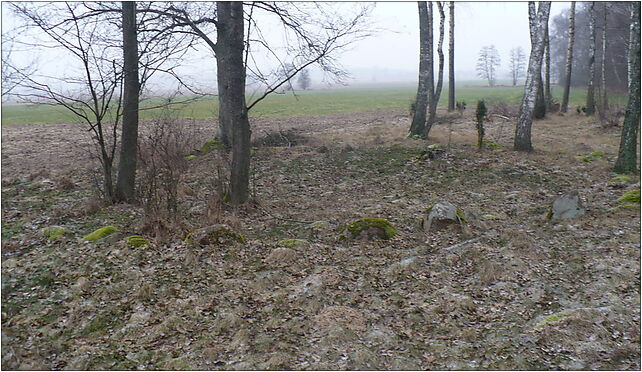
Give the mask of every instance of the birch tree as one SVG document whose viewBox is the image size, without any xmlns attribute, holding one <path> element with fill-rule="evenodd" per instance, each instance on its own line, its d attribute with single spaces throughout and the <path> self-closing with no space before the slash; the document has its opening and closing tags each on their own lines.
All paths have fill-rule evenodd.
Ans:
<svg viewBox="0 0 642 372">
<path fill-rule="evenodd" d="M 568 42 L 566 57 L 565 72 L 564 89 L 562 103 L 560 109 L 561 112 L 565 113 L 568 109 L 571 81 L 573 61 L 573 50 L 575 35 L 575 12 L 576 2 L 571 2 L 571 6 L 569 15 Z"/>
<path fill-rule="evenodd" d="M 637 150 L 638 128 L 640 124 L 640 81 L 641 77 L 640 58 L 640 2 L 631 2 L 631 27 L 629 44 L 630 46 L 629 59 L 630 73 L 629 96 L 622 132 L 618 156 L 614 168 L 615 172 L 622 173 L 633 173 L 637 171 Z"/>
<path fill-rule="evenodd" d="M 515 151 L 532 151 L 531 136 L 531 129 L 536 98 L 538 91 L 538 80 L 541 79 L 541 69 L 545 43 L 545 32 L 551 6 L 551 2 L 540 2 L 539 6 L 537 10 L 534 2 L 528 2 L 529 16 L 529 26 L 532 45 L 524 90 L 524 95 L 520 107 L 519 115 L 515 133 L 514 144 Z"/>
<path fill-rule="evenodd" d="M 547 112 L 550 111 L 551 106 L 553 101 L 551 90 L 551 73 L 550 69 L 551 65 L 550 46 L 549 30 L 548 23 L 546 27 L 545 38 L 545 58 L 544 87 L 545 103 Z"/>
<path fill-rule="evenodd" d="M 455 51 L 454 47 L 455 39 L 454 34 L 455 26 L 454 22 L 455 18 L 455 2 L 451 1 L 449 4 L 449 80 L 448 111 L 454 111 L 456 103 L 455 88 L 455 57 L 454 53 Z"/>
<path fill-rule="evenodd" d="M 607 48 L 607 28 L 608 6 L 607 2 L 603 2 L 603 13 L 602 36 L 602 47 L 601 70 L 601 86 L 600 109 L 600 119 L 603 121 L 605 117 L 608 106 L 608 101 L 606 81 L 606 70 Z"/>
<path fill-rule="evenodd" d="M 438 75 L 437 84 L 429 102 L 429 107 L 430 107 L 428 119 L 425 130 L 425 137 L 426 139 L 436 119 L 436 112 L 443 86 L 444 64 L 443 44 L 445 31 L 445 21 L 444 2 L 437 2 L 437 5 L 440 16 L 439 38 L 437 50 L 438 58 Z M 432 4 L 428 5 L 431 9 Z"/>
<path fill-rule="evenodd" d="M 595 76 L 595 65 L 596 43 L 596 28 L 595 3 L 591 2 L 589 6 L 589 35 L 590 39 L 589 48 L 589 76 L 587 89 L 586 108 L 586 115 L 592 115 L 595 113 L 595 88 L 594 84 Z"/>
</svg>

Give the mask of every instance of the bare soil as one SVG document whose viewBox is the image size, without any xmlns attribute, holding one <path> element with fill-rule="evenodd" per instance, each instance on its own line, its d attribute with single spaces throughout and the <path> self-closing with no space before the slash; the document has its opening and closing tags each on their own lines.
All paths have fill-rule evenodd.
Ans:
<svg viewBox="0 0 642 372">
<path fill-rule="evenodd" d="M 90 170 L 97 166 L 88 156 L 91 140 L 78 124 L 27 125 L 2 127 L 2 369 L 615 369 L 640 370 L 640 209 L 618 207 L 617 199 L 627 190 L 639 188 L 639 174 L 629 181 L 612 181 L 612 169 L 618 150 L 620 128 L 602 128 L 590 118 L 569 114 L 533 123 L 534 153 L 512 152 L 514 124 L 497 119 L 487 125 L 487 149 L 476 151 L 476 131 L 471 117 L 440 113 L 449 119 L 435 127 L 428 142 L 406 138 L 409 122 L 406 112 L 382 112 L 253 120 L 253 137 L 291 129 L 307 140 L 294 147 L 261 147 L 254 150 L 252 186 L 254 202 L 237 209 L 219 201 L 214 186 L 218 167 L 225 167 L 226 151 L 215 151 L 192 160 L 180 191 L 183 232 L 222 222 L 246 236 L 246 243 L 229 243 L 196 248 L 184 242 L 184 233 L 161 237 L 147 232 L 143 208 L 132 205 L 103 206 L 96 201 Z M 368 216 L 386 218 L 398 228 L 398 235 L 387 241 L 341 239 L 341 228 L 354 219 Z M 426 207 L 446 200 L 465 210 L 469 223 L 426 234 L 420 226 Z M 546 220 L 548 207 L 558 195 L 578 190 L 587 212 L 581 217 L 556 223 Z M 82 236 L 106 224 L 119 227 L 119 235 L 93 243 L 82 242 Z M 214 136 L 215 121 L 188 121 L 201 142 Z M 153 242 L 138 249 L 128 246 L 121 238 L 133 234 L 143 234 Z M 46 239 L 41 229 L 52 226 L 62 226 L 69 232 L 57 240 Z M 426 156 L 427 145 L 438 143 L 446 152 L 434 160 Z M 599 151 L 605 154 L 582 161 L 580 157 Z M 304 239 L 290 247 L 282 239 Z"/>
</svg>

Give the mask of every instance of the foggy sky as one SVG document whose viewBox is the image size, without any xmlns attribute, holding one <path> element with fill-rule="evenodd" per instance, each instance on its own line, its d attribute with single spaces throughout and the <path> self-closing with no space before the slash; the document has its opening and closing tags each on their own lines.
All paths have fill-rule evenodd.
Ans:
<svg viewBox="0 0 642 372">
<path fill-rule="evenodd" d="M 339 60 L 352 75 L 351 84 L 366 83 L 405 82 L 409 84 L 417 81 L 419 50 L 418 14 L 416 2 L 377 2 L 371 14 L 371 23 L 379 30 L 371 38 L 355 43 L 350 50 L 343 53 Z M 508 78 L 509 49 L 522 46 L 528 55 L 530 48 L 530 40 L 528 26 L 528 2 L 455 2 L 455 66 L 458 80 L 468 80 L 475 79 L 475 66 L 478 52 L 484 46 L 494 44 L 502 57 L 498 76 L 499 80 Z M 41 51 L 37 54 L 32 50 L 15 52 L 12 57 L 17 65 L 26 64 L 35 58 L 39 59 L 40 73 L 55 74 L 68 68 L 69 60 L 59 52 Z M 182 71 L 206 85 L 215 82 L 215 64 L 210 51 L 203 47 L 200 52 L 194 53 Z M 14 16 L 6 8 L 3 2 L 2 23 L 3 33 L 15 24 Z M 571 5 L 567 2 L 554 2 L 551 11 L 551 18 Z M 313 86 L 321 86 L 319 72 L 312 70 Z M 439 21 L 438 12 L 435 6 L 435 50 Z M 444 44 L 444 52 L 447 58 L 448 25 L 446 22 L 446 36 Z M 446 8 L 446 21 L 450 16 Z"/>
</svg>

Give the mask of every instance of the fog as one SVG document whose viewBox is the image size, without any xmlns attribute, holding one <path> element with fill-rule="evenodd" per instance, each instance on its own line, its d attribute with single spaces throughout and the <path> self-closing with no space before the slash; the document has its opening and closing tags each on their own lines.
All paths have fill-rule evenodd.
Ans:
<svg viewBox="0 0 642 372">
<path fill-rule="evenodd" d="M 349 86 L 357 86 L 379 84 L 414 84 L 417 79 L 419 49 L 418 14 L 416 2 L 380 2 L 374 4 L 369 21 L 373 28 L 372 37 L 356 42 L 337 59 L 351 76 L 343 82 Z M 530 49 L 527 2 L 457 2 L 455 8 L 455 63 L 457 80 L 477 80 L 475 66 L 479 50 L 486 45 L 495 45 L 501 55 L 501 65 L 498 76 L 499 80 L 508 78 L 509 53 L 512 48 L 520 46 L 528 53 Z M 74 61 L 61 51 L 17 47 L 11 57 L 12 63 L 19 66 L 26 66 L 34 60 L 38 61 L 38 74 L 55 76 L 69 70 Z M 212 52 L 202 45 L 199 50 L 191 53 L 180 71 L 189 80 L 203 86 L 215 86 L 215 63 Z M 19 23 L 6 4 L 2 3 L 2 33 L 10 31 Z M 313 89 L 334 86 L 335 82 L 324 80 L 320 70 L 312 68 L 311 73 Z M 567 2 L 554 2 L 551 11 L 551 18 L 571 5 Z M 164 91 L 170 83 L 160 78 L 150 84 L 151 90 Z M 268 39 L 279 39 L 277 27 L 266 32 Z M 439 21 L 438 13 L 435 6 L 435 50 Z M 444 44 L 444 52 L 447 58 L 448 26 L 446 22 L 446 36 Z M 446 9 L 446 20 L 450 17 Z"/>
</svg>

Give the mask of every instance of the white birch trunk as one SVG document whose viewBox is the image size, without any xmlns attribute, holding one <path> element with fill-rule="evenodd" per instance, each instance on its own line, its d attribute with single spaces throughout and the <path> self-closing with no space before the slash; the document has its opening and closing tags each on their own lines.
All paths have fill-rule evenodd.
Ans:
<svg viewBox="0 0 642 372">
<path fill-rule="evenodd" d="M 571 80 L 572 74 L 573 52 L 574 41 L 575 31 L 575 10 L 576 2 L 572 2 L 570 11 L 569 16 L 569 36 L 567 49 L 567 53 L 565 73 L 565 84 L 562 103 L 561 108 L 561 112 L 567 112 L 568 108 L 569 101 Z"/>
<path fill-rule="evenodd" d="M 534 2 L 529 2 L 529 19 L 531 39 L 532 45 L 524 90 L 524 94 L 520 108 L 518 122 L 516 127 L 514 143 L 514 149 L 518 151 L 532 151 L 531 136 L 531 129 L 536 98 L 537 98 L 538 82 L 541 78 L 541 72 L 542 62 L 545 44 L 545 30 L 549 17 L 551 2 L 540 2 L 538 11 L 535 14 L 535 6 Z"/>
</svg>

